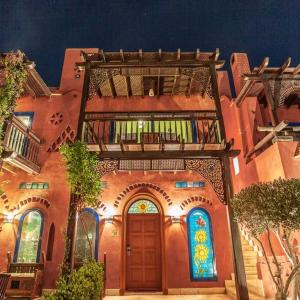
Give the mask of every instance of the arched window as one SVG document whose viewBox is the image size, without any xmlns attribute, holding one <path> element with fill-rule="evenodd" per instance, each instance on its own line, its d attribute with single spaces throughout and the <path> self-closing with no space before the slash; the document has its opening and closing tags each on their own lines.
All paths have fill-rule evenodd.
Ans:
<svg viewBox="0 0 300 300">
<path fill-rule="evenodd" d="M 216 280 L 215 256 L 214 255 L 212 233 L 211 223 L 209 214 L 204 209 L 200 208 L 193 208 L 189 213 L 187 218 L 188 232 L 189 247 L 190 263 L 190 270 L 191 280 L 197 281 L 206 280 Z"/>
<path fill-rule="evenodd" d="M 145 214 L 154 213 L 156 214 L 159 213 L 159 212 L 157 208 L 154 203 L 148 200 L 147 200 L 141 199 L 143 200 L 138 200 L 133 203 L 130 207 L 128 211 L 129 214 L 136 214 L 147 213 Z"/>
<path fill-rule="evenodd" d="M 42 234 L 43 228 L 43 217 L 42 213 L 38 210 L 27 210 L 21 217 L 19 226 L 18 230 L 17 241 L 14 256 L 14 262 L 39 262 L 40 255 L 41 241 Z"/>
<path fill-rule="evenodd" d="M 53 222 L 50 227 L 48 239 L 47 250 L 46 257 L 47 261 L 51 261 L 52 260 L 53 252 L 54 243 L 55 231 L 55 227 Z"/>
<path fill-rule="evenodd" d="M 99 216 L 93 209 L 87 208 L 82 212 L 80 213 L 78 219 L 76 240 L 75 249 L 75 263 L 82 263 L 86 259 L 95 258 L 93 259 L 98 260 L 98 246 L 99 224 Z"/>
</svg>

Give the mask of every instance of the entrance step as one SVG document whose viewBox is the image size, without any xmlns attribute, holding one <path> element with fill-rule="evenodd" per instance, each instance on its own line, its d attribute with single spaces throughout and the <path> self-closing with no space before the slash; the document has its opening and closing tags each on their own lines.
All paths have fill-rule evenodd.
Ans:
<svg viewBox="0 0 300 300">
<path fill-rule="evenodd" d="M 265 299 L 264 296 L 263 281 L 258 278 L 257 267 L 257 253 L 245 238 L 241 236 L 242 249 L 247 283 L 250 300 L 256 300 Z M 236 294 L 234 274 L 232 274 L 231 279 L 225 281 L 226 292 L 228 296 L 232 299 L 236 299 Z"/>
<path fill-rule="evenodd" d="M 153 294 L 155 295 L 136 295 L 116 296 L 107 296 L 103 299 L 108 300 L 230 300 L 232 299 L 225 294 L 221 294 L 201 295 L 159 295 Z"/>
</svg>

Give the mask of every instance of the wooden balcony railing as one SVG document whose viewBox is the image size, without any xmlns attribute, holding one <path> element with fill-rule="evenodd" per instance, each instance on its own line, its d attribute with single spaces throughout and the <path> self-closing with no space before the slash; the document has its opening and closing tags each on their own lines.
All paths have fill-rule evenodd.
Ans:
<svg viewBox="0 0 300 300">
<path fill-rule="evenodd" d="M 198 112 L 186 112 L 182 113 L 176 112 L 134 113 L 87 113 L 84 121 L 83 140 L 91 151 L 109 152 L 110 151 L 119 152 L 142 151 L 180 151 L 215 150 L 221 149 L 223 145 L 220 134 L 219 122 L 214 111 L 200 111 Z"/>
<path fill-rule="evenodd" d="M 4 139 L 4 144 L 5 152 L 3 160 L 7 162 L 24 170 L 29 173 L 39 173 L 40 167 L 38 164 L 38 157 L 39 149 L 41 141 L 34 133 L 31 129 L 25 126 L 15 115 L 7 125 L 5 134 Z"/>
</svg>

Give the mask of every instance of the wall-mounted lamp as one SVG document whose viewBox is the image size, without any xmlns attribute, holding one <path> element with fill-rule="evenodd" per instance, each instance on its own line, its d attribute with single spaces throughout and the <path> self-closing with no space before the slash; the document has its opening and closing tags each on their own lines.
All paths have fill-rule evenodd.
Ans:
<svg viewBox="0 0 300 300">
<path fill-rule="evenodd" d="M 12 213 L 7 213 L 9 214 L 5 214 L 4 217 L 4 223 L 11 223 L 9 224 L 13 223 L 14 218 L 14 214 Z"/>
<path fill-rule="evenodd" d="M 105 223 L 110 224 L 112 224 L 114 219 L 113 216 L 106 216 L 104 217 Z"/>
<path fill-rule="evenodd" d="M 172 224 L 176 224 L 180 223 L 180 216 L 171 216 L 171 220 Z"/>
<path fill-rule="evenodd" d="M 180 206 L 173 206 L 169 209 L 169 213 L 171 221 L 172 224 L 176 224 L 177 222 L 177 224 L 181 222 L 181 218 L 182 210 L 178 207 Z"/>
</svg>

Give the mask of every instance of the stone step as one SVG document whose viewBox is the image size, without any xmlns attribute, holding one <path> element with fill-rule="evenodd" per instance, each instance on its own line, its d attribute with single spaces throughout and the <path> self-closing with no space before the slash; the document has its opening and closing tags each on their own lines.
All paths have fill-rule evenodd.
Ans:
<svg viewBox="0 0 300 300">
<path fill-rule="evenodd" d="M 245 251 L 254 251 L 253 247 L 248 244 L 246 245 L 242 245 L 242 250 Z"/>
<path fill-rule="evenodd" d="M 245 258 L 249 258 L 247 257 L 251 258 L 255 257 L 255 258 L 257 257 L 257 253 L 256 252 L 252 250 L 251 251 L 245 250 L 247 251 L 243 251 L 243 257 Z"/>
<path fill-rule="evenodd" d="M 252 264 L 247 264 L 249 265 L 244 264 L 246 273 L 247 271 L 251 273 L 257 272 L 257 269 L 256 265 Z"/>
<path fill-rule="evenodd" d="M 236 293 L 235 286 L 228 286 L 226 289 L 226 293 L 231 299 L 236 300 Z M 252 294 L 250 290 L 249 291 L 249 299 L 252 300 L 261 300 L 266 299 L 265 297 L 253 294 Z"/>
</svg>

